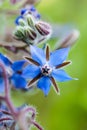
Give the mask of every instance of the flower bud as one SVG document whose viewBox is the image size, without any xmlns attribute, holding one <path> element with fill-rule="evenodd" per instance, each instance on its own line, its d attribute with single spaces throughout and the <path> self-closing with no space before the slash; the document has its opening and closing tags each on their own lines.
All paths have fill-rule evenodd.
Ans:
<svg viewBox="0 0 87 130">
<path fill-rule="evenodd" d="M 72 45 L 74 45 L 76 40 L 79 38 L 80 33 L 77 29 L 73 29 L 73 30 L 69 32 L 70 33 L 66 35 L 60 39 L 58 43 L 57 43 L 55 48 L 58 49 L 59 48 L 72 47 Z"/>
<path fill-rule="evenodd" d="M 50 35 L 52 31 L 51 32 L 51 28 L 49 24 L 41 21 L 37 23 L 36 22 L 35 26 L 39 33 L 44 36 Z"/>
<path fill-rule="evenodd" d="M 21 26 L 25 26 L 26 24 L 26 23 L 23 19 L 19 19 L 19 25 Z"/>
<path fill-rule="evenodd" d="M 24 38 L 24 31 L 23 27 L 19 26 L 18 25 L 14 33 L 14 34 L 18 40 L 19 38 L 20 40 Z"/>
<path fill-rule="evenodd" d="M 27 23 L 30 27 L 35 28 L 34 25 L 34 19 L 32 15 L 28 14 L 25 16 L 25 17 L 27 21 Z"/>
<path fill-rule="evenodd" d="M 29 37 L 29 40 L 35 40 L 37 36 L 37 35 L 33 29 L 28 26 L 27 25 L 24 29 L 25 35 L 28 39 Z"/>
</svg>

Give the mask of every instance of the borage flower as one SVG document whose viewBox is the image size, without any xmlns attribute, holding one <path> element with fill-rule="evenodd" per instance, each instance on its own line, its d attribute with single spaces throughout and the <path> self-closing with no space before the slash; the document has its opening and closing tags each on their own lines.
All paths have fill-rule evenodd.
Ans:
<svg viewBox="0 0 87 130">
<path fill-rule="evenodd" d="M 9 80 L 15 88 L 20 89 L 21 88 L 22 89 L 26 87 L 26 83 L 28 83 L 26 81 L 21 75 L 23 67 L 26 61 L 25 60 L 21 60 L 13 62 L 7 57 L 0 53 L 0 62 L 3 62 L 6 68 L 6 69 L 8 76 Z M 0 67 L 0 92 L 4 92 L 4 79 L 2 70 Z"/>
<path fill-rule="evenodd" d="M 72 80 L 72 78 L 62 69 L 61 68 L 71 63 L 70 61 L 65 61 L 68 55 L 69 49 L 69 47 L 67 48 L 60 49 L 55 51 L 51 53 L 50 53 L 48 45 L 46 48 L 46 53 L 41 49 L 35 46 L 30 46 L 31 54 L 31 56 L 32 58 L 25 56 L 24 58 L 28 61 L 32 63 L 33 64 L 30 64 L 24 68 L 23 73 L 22 75 L 26 78 L 31 80 L 28 84 L 27 88 L 31 87 L 32 85 L 33 84 L 37 82 L 37 87 L 43 91 L 45 95 L 48 95 L 50 88 L 51 84 L 52 84 L 56 92 L 59 93 L 59 89 L 57 85 L 55 80 L 62 82 L 70 80 Z"/>
</svg>

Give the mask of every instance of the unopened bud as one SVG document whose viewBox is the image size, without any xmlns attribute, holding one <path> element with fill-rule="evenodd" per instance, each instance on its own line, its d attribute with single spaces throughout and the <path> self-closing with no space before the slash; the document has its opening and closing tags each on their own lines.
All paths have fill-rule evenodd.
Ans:
<svg viewBox="0 0 87 130">
<path fill-rule="evenodd" d="M 57 44 L 56 46 L 57 50 L 58 48 L 62 48 L 70 46 L 70 47 L 75 44 L 76 40 L 79 38 L 80 32 L 77 30 L 75 29 L 71 31 L 68 35 L 61 39 L 60 40 Z"/>
<path fill-rule="evenodd" d="M 24 32 L 23 27 L 19 26 L 18 25 L 14 33 L 14 35 L 15 35 L 17 39 L 23 39 L 24 37 Z"/>
<path fill-rule="evenodd" d="M 51 34 L 51 29 L 50 25 L 44 22 L 41 21 L 37 23 L 36 22 L 35 26 L 38 31 L 41 35 L 46 36 Z"/>
<path fill-rule="evenodd" d="M 27 26 L 24 28 L 25 35 L 28 39 L 29 37 L 29 40 L 36 40 L 34 39 L 38 36 L 37 35 L 34 30 Z"/>
<path fill-rule="evenodd" d="M 26 23 L 23 19 L 19 19 L 19 25 L 21 26 L 25 26 L 26 24 Z"/>
<path fill-rule="evenodd" d="M 34 28 L 34 19 L 32 15 L 28 14 L 24 17 L 26 17 L 27 22 L 30 27 Z"/>
</svg>

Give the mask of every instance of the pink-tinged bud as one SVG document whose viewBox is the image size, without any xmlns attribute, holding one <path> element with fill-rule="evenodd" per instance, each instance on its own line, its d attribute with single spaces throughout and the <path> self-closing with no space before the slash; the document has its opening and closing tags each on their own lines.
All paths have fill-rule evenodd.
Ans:
<svg viewBox="0 0 87 130">
<path fill-rule="evenodd" d="M 51 26 L 47 23 L 41 21 L 37 23 L 36 22 L 35 26 L 37 30 L 41 35 L 46 36 L 50 34 L 51 34 L 52 30 L 51 32 Z"/>
<path fill-rule="evenodd" d="M 68 35 L 61 39 L 60 40 L 56 45 L 56 49 L 61 48 L 70 47 L 75 44 L 76 40 L 79 38 L 80 32 L 78 30 L 74 29 L 68 34 Z"/>
</svg>

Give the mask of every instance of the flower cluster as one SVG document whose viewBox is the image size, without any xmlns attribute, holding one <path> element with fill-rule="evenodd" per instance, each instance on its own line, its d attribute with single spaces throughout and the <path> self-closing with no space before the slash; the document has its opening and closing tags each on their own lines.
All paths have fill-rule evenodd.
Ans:
<svg viewBox="0 0 87 130">
<path fill-rule="evenodd" d="M 60 49 L 50 53 L 49 48 L 49 46 L 46 46 L 46 51 L 35 46 L 30 46 L 31 53 L 31 57 L 24 56 L 24 59 L 26 60 L 21 60 L 13 62 L 5 56 L 1 54 L 0 53 L 0 58 L 3 62 L 5 64 L 8 75 L 8 77 L 13 86 L 18 89 L 26 89 L 26 90 L 31 87 L 32 87 L 33 84 L 36 84 L 37 87 L 43 91 L 45 95 L 48 95 L 48 93 L 50 89 L 51 83 L 53 84 L 54 88 L 58 94 L 59 90 L 57 87 L 57 83 L 56 85 L 55 78 L 58 81 L 62 82 L 70 80 L 72 80 L 72 78 L 66 74 L 64 70 L 61 68 L 71 63 L 70 61 L 65 61 L 68 55 L 68 53 L 70 49 L 69 47 Z M 2 82 L 1 83 L 1 87 L 2 89 L 0 91 L 3 91 L 4 89 L 4 87 L 3 73 L 1 73 L 1 78 L 0 78 Z M 27 62 L 29 62 L 29 65 L 23 65 Z M 27 85 L 27 80 L 28 80 L 31 79 L 28 84 Z"/>
<path fill-rule="evenodd" d="M 76 31 L 72 33 L 73 35 L 70 34 L 67 38 L 64 39 L 56 50 L 50 51 L 49 46 L 47 43 L 47 40 L 50 39 L 52 33 L 52 29 L 50 25 L 47 23 L 41 20 L 41 16 L 40 15 L 34 6 L 31 3 L 31 5 L 22 9 L 19 16 L 17 17 L 15 21 L 16 27 L 14 31 L 13 37 L 18 41 L 24 42 L 24 46 L 22 47 L 17 48 L 13 46 L 3 46 L 7 49 L 13 52 L 15 52 L 15 57 L 14 55 L 15 58 L 18 51 L 20 53 L 19 49 L 20 50 L 24 51 L 24 55 L 21 53 L 23 59 L 20 59 L 16 61 L 12 61 L 9 57 L 4 55 L 0 52 L 0 130 L 6 129 L 13 130 L 18 130 L 19 128 L 22 130 L 28 130 L 32 125 L 36 126 L 38 130 L 43 130 L 43 128 L 36 122 L 35 118 L 37 113 L 35 108 L 29 105 L 25 105 L 18 107 L 14 107 L 10 97 L 10 92 L 11 88 L 20 89 L 28 91 L 34 86 L 38 89 L 42 90 L 45 96 L 47 96 L 50 90 L 51 86 L 51 84 L 58 95 L 60 92 L 57 82 L 63 82 L 75 79 L 68 75 L 63 68 L 64 67 L 72 63 L 70 62 L 72 61 L 67 60 L 68 54 L 69 53 L 71 44 L 77 39 Z M 39 47 L 39 43 L 44 43 L 44 48 Z M 10 1 L 14 4 L 20 0 L 12 0 Z M 3 95 L 2 93 L 4 93 L 4 97 Z M 2 103 L 5 102 L 5 104 Z"/>
<path fill-rule="evenodd" d="M 24 42 L 29 45 L 30 44 L 38 44 L 42 42 L 44 42 L 49 39 L 49 38 L 51 35 L 52 29 L 51 31 L 51 26 L 47 23 L 40 20 L 40 15 L 37 11 L 33 6 L 31 6 L 29 7 L 21 10 L 21 15 L 17 17 L 16 21 L 15 22 L 17 25 L 16 30 L 15 28 L 14 35 L 15 39 L 20 40 Z"/>
<path fill-rule="evenodd" d="M 23 105 L 19 107 L 15 108 L 10 98 L 10 92 L 8 74 L 6 70 L 7 70 L 7 69 L 3 63 L 4 62 L 0 61 L 0 69 L 3 76 L 4 92 L 4 96 L 0 95 L 0 130 L 8 130 L 6 129 L 13 130 L 19 130 L 19 125 L 20 127 L 20 129 L 25 130 L 26 130 L 32 126 L 33 124 L 36 128 L 37 127 L 38 130 L 43 130 L 41 126 L 35 121 L 36 116 L 37 112 L 36 114 L 36 109 L 33 107 L 29 105 L 30 106 L 26 105 Z M 4 100 L 5 104 L 3 104 L 3 102 Z M 17 82 L 19 82 L 18 80 Z"/>
<path fill-rule="evenodd" d="M 51 36 L 51 28 L 49 24 L 40 20 L 40 15 L 37 11 L 34 6 L 31 5 L 30 7 L 22 9 L 21 11 L 21 15 L 17 17 L 16 21 L 15 22 L 17 26 L 15 31 L 14 33 L 14 37 L 18 40 L 20 40 L 26 43 L 30 48 L 30 57 L 24 56 L 23 55 L 24 59 L 23 60 L 13 61 L 15 62 L 12 61 L 7 57 L 2 54 L 0 54 L 0 59 L 4 64 L 6 68 L 8 76 L 9 81 L 12 85 L 10 86 L 14 87 L 13 86 L 17 89 L 24 89 L 28 90 L 35 84 L 37 88 L 41 89 L 44 93 L 46 95 L 48 95 L 48 92 L 49 94 L 51 83 L 57 93 L 59 93 L 59 89 L 55 80 L 62 82 L 70 80 L 72 80 L 72 78 L 66 74 L 66 72 L 61 68 L 71 63 L 70 61 L 66 61 L 70 47 L 66 47 L 59 49 L 56 50 L 52 52 L 50 52 L 48 44 L 47 47 L 46 45 L 44 50 L 36 46 L 42 38 L 42 41 L 47 40 L 47 38 L 50 34 Z M 4 91 L 3 83 L 3 81 L 4 83 L 2 71 L 0 76 L 1 82 L 1 91 Z M 35 45 L 33 44 L 38 43 Z"/>
</svg>

